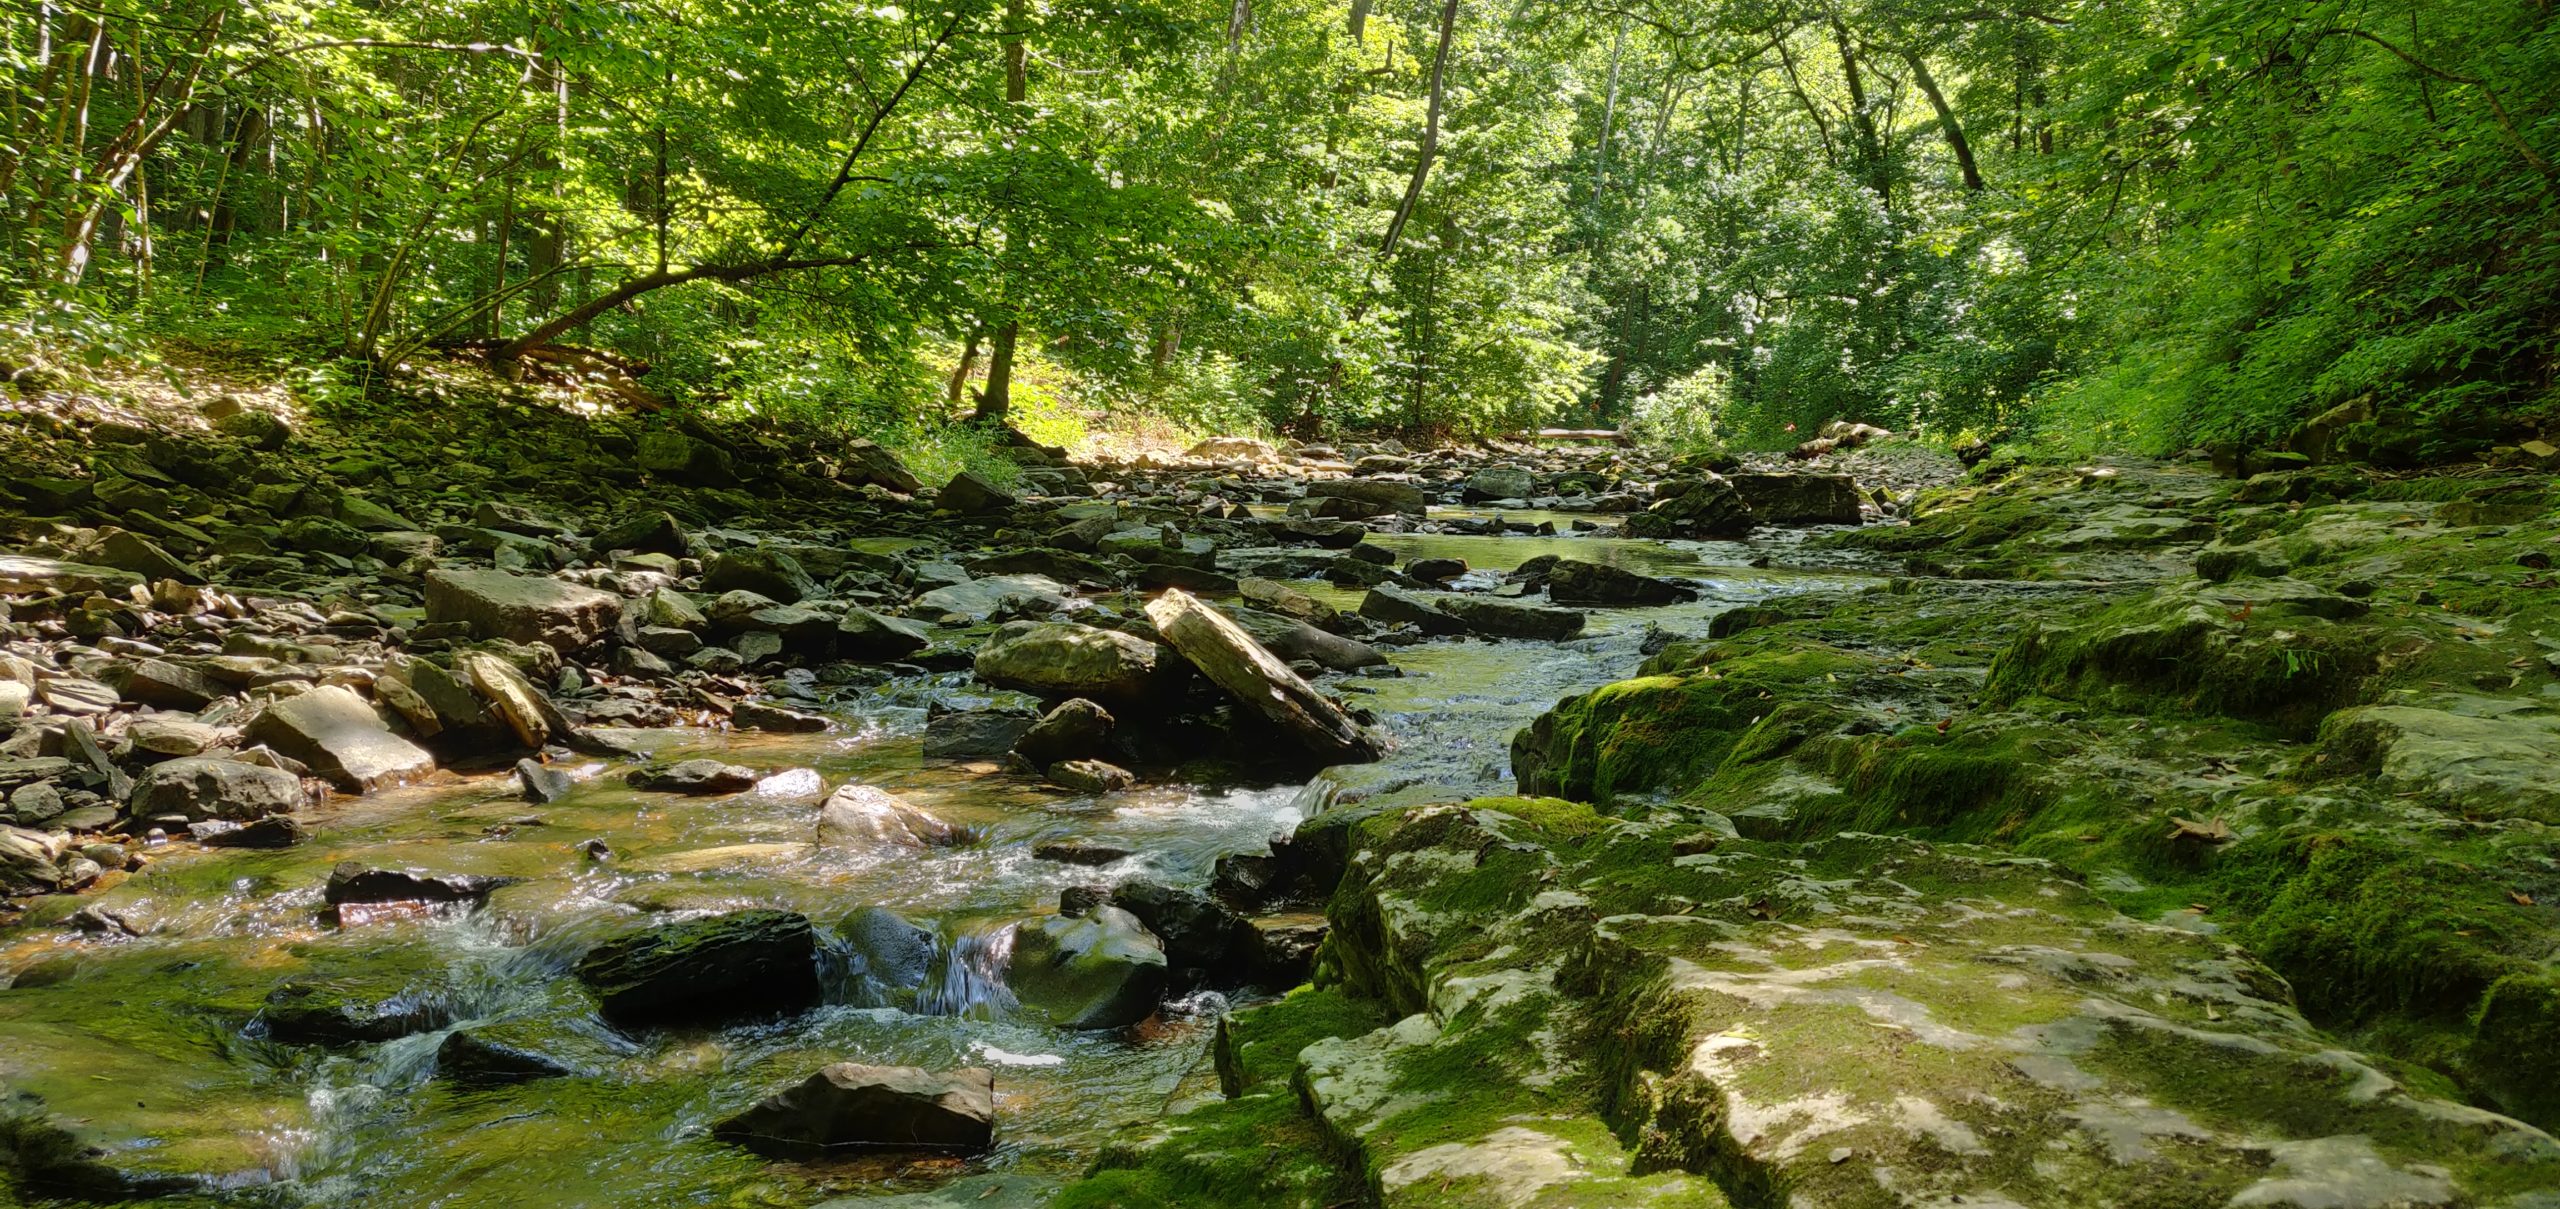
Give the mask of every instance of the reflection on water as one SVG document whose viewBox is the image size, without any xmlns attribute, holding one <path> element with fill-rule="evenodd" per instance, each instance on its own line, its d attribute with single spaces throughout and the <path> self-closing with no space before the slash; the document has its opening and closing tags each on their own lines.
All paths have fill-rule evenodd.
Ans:
<svg viewBox="0 0 2560 1209">
<path fill-rule="evenodd" d="M 455 778 L 316 810 L 312 842 L 285 852 L 166 850 L 156 866 L 98 894 L 47 904 L 0 937 L 0 971 L 69 973 L 0 993 L 0 1080 L 165 1169 L 200 1172 L 293 1205 L 803 1205 L 835 1195 L 912 1193 L 944 1184 L 958 1168 L 888 1159 L 776 1165 L 707 1140 L 708 1124 L 832 1061 L 996 1069 L 1001 1143 L 967 1187 L 980 1205 L 1026 1204 L 1049 1178 L 1074 1174 L 1108 1132 L 1213 1085 L 1203 1054 L 1220 997 L 1195 996 L 1136 1034 L 1081 1034 L 1013 1021 L 1002 975 L 1015 922 L 1051 908 L 1062 888 L 1141 875 L 1196 886 L 1222 854 L 1256 850 L 1341 794 L 1446 797 L 1506 791 L 1508 737 L 1558 697 L 1628 673 L 1647 625 L 1691 632 L 1732 604 L 1839 583 L 1844 577 L 1748 570 L 1744 547 L 1565 538 L 1404 535 L 1376 539 L 1401 556 L 1455 556 L 1490 574 L 1550 552 L 1696 580 L 1708 598 L 1692 605 L 1594 614 L 1587 635 L 1569 643 L 1438 641 L 1393 652 L 1403 677 L 1331 684 L 1376 712 L 1398 743 L 1386 762 L 1335 770 L 1309 786 L 1149 786 L 1096 799 L 921 758 L 924 708 L 933 702 L 982 700 L 956 675 L 900 681 L 834 702 L 843 728 L 817 737 L 653 731 L 639 738 L 658 757 L 713 755 L 767 774 L 752 791 L 716 799 L 633 793 L 606 762 L 569 765 L 579 784 L 560 802 L 526 805 L 509 776 Z M 778 1022 L 711 1031 L 618 1035 L 598 1022 L 567 970 L 592 939 L 646 912 L 709 912 L 753 906 L 800 910 L 828 932 L 865 907 L 894 909 L 933 933 L 932 969 L 914 1012 L 881 1006 L 842 968 L 828 1007 Z M 584 1073 L 473 1090 L 432 1077 L 445 1029 L 336 1053 L 265 1039 L 263 999 L 286 979 L 320 979 L 430 1007 L 457 1028 L 521 1030 Z M 515 878 L 482 911 L 339 930 L 320 925 L 321 887 L 341 861 Z M 984 837 L 968 847 L 919 851 L 822 847 L 815 828 L 817 802 L 849 779 L 881 786 Z M 1033 859 L 1035 846 L 1063 839 L 1128 849 L 1130 857 L 1098 870 Z M 82 907 L 92 931 L 67 926 Z"/>
</svg>

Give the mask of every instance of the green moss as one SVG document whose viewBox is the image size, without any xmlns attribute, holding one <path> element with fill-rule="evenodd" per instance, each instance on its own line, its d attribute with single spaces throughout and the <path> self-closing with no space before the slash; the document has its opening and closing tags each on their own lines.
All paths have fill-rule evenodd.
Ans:
<svg viewBox="0 0 2560 1209">
<path fill-rule="evenodd" d="M 1351 1170 L 1331 1158 L 1321 1132 L 1304 1113 L 1296 1097 L 1283 1090 L 1257 1093 L 1204 1106 L 1170 1120 L 1162 1137 L 1142 1146 L 1108 1148 L 1085 1178 L 1062 1189 L 1049 1204 L 1058 1209 L 1191 1209 L 1201 1206 L 1272 1206 L 1276 1209 L 1313 1209 L 1359 1202 L 1361 1189 Z"/>
<path fill-rule="evenodd" d="M 1521 820 L 1554 837 L 1569 840 L 1592 835 L 1606 827 L 1610 821 L 1587 804 L 1550 797 L 1493 797 L 1474 800 L 1467 805 L 1473 809 L 1494 811 Z"/>
<path fill-rule="evenodd" d="M 2483 885 L 2477 871 L 2399 840 L 2366 834 L 2311 832 L 2240 846 L 2217 862 L 2222 903 L 2243 916 L 2234 933 L 2292 982 L 2306 1009 L 2352 1023 L 2386 1011 L 2406 1011 L 2453 1020 L 2466 1014 L 2492 983 L 2523 966 L 2517 951 L 2542 940 L 2498 888 Z"/>
<path fill-rule="evenodd" d="M 1871 659 L 1819 645 L 1780 642 L 1767 649 L 1719 646 L 1696 671 L 1623 680 L 1561 702 L 1513 739 L 1513 766 L 1524 790 L 1605 804 L 1618 794 L 1691 787 L 1725 760 L 1743 736 L 1789 697 L 1803 696 L 1810 687 L 1873 669 Z"/>
<path fill-rule="evenodd" d="M 1220 1020 L 1215 1052 L 1223 1092 L 1230 1097 L 1286 1086 L 1300 1051 L 1317 1040 L 1360 1035 L 1392 1022 L 1384 1004 L 1337 990 L 1300 987 L 1279 1000 L 1234 1012 Z"/>
</svg>

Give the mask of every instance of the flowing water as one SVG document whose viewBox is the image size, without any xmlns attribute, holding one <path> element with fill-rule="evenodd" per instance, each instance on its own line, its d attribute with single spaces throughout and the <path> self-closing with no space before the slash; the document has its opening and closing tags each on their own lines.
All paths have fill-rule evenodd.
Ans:
<svg viewBox="0 0 2560 1209">
<path fill-rule="evenodd" d="M 564 800 L 538 807 L 519 801 L 512 776 L 454 778 L 319 809 L 311 843 L 279 853 L 167 850 L 149 870 L 101 893 L 51 904 L 0 936 L 0 967 L 22 983 L 0 994 L 0 1082 L 41 1091 L 49 1107 L 162 1168 L 218 1174 L 231 1198 L 290 1206 L 802 1206 L 839 1197 L 861 1203 L 1033 1204 L 1052 1180 L 1073 1176 L 1111 1134 L 1215 1089 L 1204 1054 L 1221 998 L 1199 994 L 1131 1033 L 1076 1033 L 1011 1020 L 1002 975 L 1012 922 L 1053 909 L 1060 889 L 1139 875 L 1198 886 L 1222 854 L 1253 851 L 1342 795 L 1427 801 L 1509 791 L 1508 737 L 1560 697 L 1629 673 L 1648 626 L 1695 634 L 1715 612 L 1757 599 L 1854 582 L 1854 573 L 1752 570 L 1765 548 L 1580 537 L 1389 535 L 1374 540 L 1403 556 L 1463 557 L 1483 584 L 1530 557 L 1560 553 L 1696 582 L 1706 599 L 1668 608 L 1593 611 L 1586 635 L 1568 643 L 1435 641 L 1391 652 L 1403 676 L 1332 684 L 1379 715 L 1397 746 L 1381 763 L 1333 769 L 1309 785 L 1152 785 L 1095 799 L 920 755 L 926 705 L 972 700 L 965 676 L 920 677 L 826 700 L 842 727 L 815 737 L 648 731 L 643 742 L 657 756 L 714 755 L 767 773 L 755 790 L 717 799 L 634 793 L 599 763 Z M 752 906 L 789 907 L 828 929 L 860 908 L 889 907 L 940 937 L 939 969 L 913 1012 L 877 1006 L 859 970 L 834 960 L 827 1007 L 769 1025 L 623 1036 L 594 1021 L 567 970 L 589 941 L 643 911 L 717 911 Z M 832 1061 L 996 1069 L 1000 1147 L 974 1161 L 869 1158 L 818 1164 L 772 1163 L 708 1139 L 708 1124 Z M 347 980 L 446 1010 L 457 1023 L 539 1026 L 593 1075 L 464 1090 L 432 1077 L 440 1030 L 345 1052 L 282 1045 L 265 1038 L 258 1006 L 287 978 Z M 320 923 L 321 891 L 332 865 L 350 859 L 400 868 L 520 877 L 478 912 L 337 928 Z M 863 855 L 814 845 L 814 807 L 828 789 L 852 779 L 879 786 L 985 837 L 966 847 Z M 1059 839 L 1110 845 L 1134 854 L 1099 870 L 1034 859 L 1034 846 Z M 79 907 L 145 935 L 130 939 L 66 926 Z"/>
</svg>

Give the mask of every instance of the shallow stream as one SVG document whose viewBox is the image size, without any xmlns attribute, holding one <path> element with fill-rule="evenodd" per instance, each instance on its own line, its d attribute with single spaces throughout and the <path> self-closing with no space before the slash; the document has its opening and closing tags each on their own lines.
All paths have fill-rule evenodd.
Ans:
<svg viewBox="0 0 2560 1209">
<path fill-rule="evenodd" d="M 1706 592 L 1694 605 L 1593 612 L 1585 636 L 1565 643 L 1440 640 L 1390 651 L 1403 676 L 1327 682 L 1377 713 L 1397 745 L 1382 763 L 1333 769 L 1309 785 L 1154 785 L 1093 799 L 978 766 L 926 761 L 921 755 L 926 703 L 969 698 L 964 675 L 916 678 L 827 700 L 839 729 L 812 737 L 647 731 L 655 756 L 713 755 L 769 774 L 754 791 L 715 799 L 634 792 L 599 762 L 564 800 L 537 808 L 521 801 L 511 774 L 456 778 L 317 809 L 310 843 L 278 853 L 167 849 L 147 872 L 0 930 L 0 967 L 22 983 L 0 994 L 0 1082 L 41 1091 L 50 1107 L 161 1169 L 216 1174 L 252 1204 L 370 1206 L 804 1206 L 831 1199 L 998 1206 L 1037 1203 L 1053 1181 L 1074 1176 L 1112 1132 L 1216 1089 L 1204 1055 L 1221 999 L 1204 992 L 1130 1033 L 1075 1033 L 1009 1021 L 1000 976 L 1007 925 L 1053 909 L 1060 889 L 1137 875 L 1198 886 L 1222 854 L 1254 851 L 1341 795 L 1429 801 L 1509 791 L 1508 738 L 1561 696 L 1628 674 L 1649 626 L 1696 634 L 1717 611 L 1768 597 L 1855 582 L 1854 573 L 1751 569 L 1768 548 L 1581 537 L 1394 535 L 1374 539 L 1400 556 L 1459 556 L 1484 577 L 1550 552 L 1688 579 Z M 588 940 L 637 911 L 716 911 L 752 906 L 789 907 L 828 928 L 858 909 L 882 905 L 934 928 L 946 952 L 928 1015 L 864 1006 L 858 980 L 838 971 L 828 1007 L 764 1026 L 623 1036 L 594 1021 L 567 969 Z M 1000 1148 L 980 1160 L 869 1159 L 819 1165 L 769 1162 L 709 1139 L 707 1125 L 831 1061 L 937 1066 L 988 1065 L 997 1071 Z M 473 1091 L 432 1078 L 441 1030 L 335 1053 L 265 1040 L 258 1006 L 287 978 L 350 979 L 443 1006 L 459 1024 L 542 1021 L 572 1043 L 593 1075 Z M 521 877 L 478 912 L 338 928 L 321 923 L 321 890 L 333 865 L 348 859 L 399 868 Z M 970 847 L 880 856 L 821 849 L 812 842 L 816 802 L 849 779 L 876 785 L 985 836 Z M 1035 845 L 1068 840 L 1128 849 L 1135 855 L 1099 870 L 1034 858 Z M 83 906 L 141 937 L 65 926 Z M 1357 594 L 1310 589 L 1350 608 Z"/>
</svg>

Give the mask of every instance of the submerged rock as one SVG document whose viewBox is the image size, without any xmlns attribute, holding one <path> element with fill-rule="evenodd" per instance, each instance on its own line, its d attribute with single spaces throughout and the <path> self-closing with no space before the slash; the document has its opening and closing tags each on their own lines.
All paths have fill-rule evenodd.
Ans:
<svg viewBox="0 0 2560 1209">
<path fill-rule="evenodd" d="M 994 1118 L 993 1075 L 982 1067 L 935 1073 L 913 1067 L 873 1066 L 847 1062 L 828 1066 L 802 1082 L 712 1126 L 713 1137 L 764 1154 L 782 1157 L 808 1157 L 862 1147 L 975 1154 L 992 1146 Z"/>
<path fill-rule="evenodd" d="M 752 909 L 658 925 L 596 946 L 576 966 L 576 976 L 597 994 L 604 1017 L 613 1024 L 631 1026 L 710 1024 L 772 1017 L 805 1010 L 819 1002 L 815 933 L 805 916 L 781 910 Z"/>
<path fill-rule="evenodd" d="M 437 1000 L 400 989 L 387 994 L 367 982 L 343 981 L 291 981 L 277 988 L 265 1001 L 258 1016 L 272 1038 L 285 1043 L 343 1046 L 382 1042 L 443 1027 L 452 1018 L 448 1009 Z"/>
<path fill-rule="evenodd" d="M 436 1072 L 440 1077 L 468 1087 L 504 1086 L 545 1078 L 565 1077 L 583 1073 L 574 1065 L 528 1044 L 506 1025 L 458 1029 L 446 1037 L 436 1052 Z"/>
</svg>

